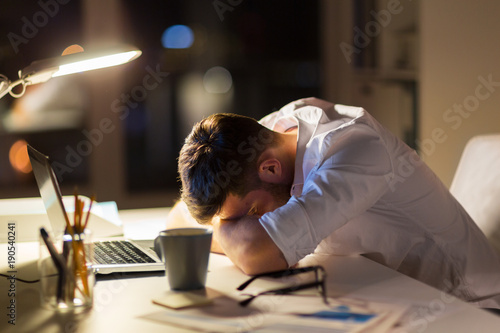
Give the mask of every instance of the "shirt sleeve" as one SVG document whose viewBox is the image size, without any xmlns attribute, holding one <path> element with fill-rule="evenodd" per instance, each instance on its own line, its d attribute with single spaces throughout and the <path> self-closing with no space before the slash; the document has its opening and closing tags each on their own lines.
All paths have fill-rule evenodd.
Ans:
<svg viewBox="0 0 500 333">
<path fill-rule="evenodd" d="M 316 164 L 306 177 L 301 197 L 294 196 L 283 206 L 262 216 L 260 222 L 270 236 L 283 253 L 287 262 L 291 266 L 307 255 L 313 252 L 321 241 L 350 220 L 373 206 L 388 189 L 392 174 L 392 165 L 386 147 L 378 135 L 371 129 L 355 127 L 347 130 L 345 134 L 329 141 L 327 137 L 322 145 L 323 155 L 327 157 Z"/>
</svg>

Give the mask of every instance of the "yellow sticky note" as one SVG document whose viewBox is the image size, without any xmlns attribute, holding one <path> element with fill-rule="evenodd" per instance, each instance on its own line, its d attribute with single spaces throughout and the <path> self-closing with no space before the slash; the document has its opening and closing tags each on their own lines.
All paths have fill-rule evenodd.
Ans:
<svg viewBox="0 0 500 333">
<path fill-rule="evenodd" d="M 212 299 L 210 299 L 204 296 L 192 293 L 187 292 L 185 293 L 175 293 L 169 294 L 158 298 L 152 299 L 153 303 L 174 309 L 179 309 L 191 307 L 195 307 L 208 305 L 213 303 Z"/>
</svg>

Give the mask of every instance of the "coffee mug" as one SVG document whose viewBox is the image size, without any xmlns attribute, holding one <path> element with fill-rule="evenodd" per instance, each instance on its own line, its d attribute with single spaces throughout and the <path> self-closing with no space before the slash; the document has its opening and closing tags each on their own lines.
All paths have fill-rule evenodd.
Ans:
<svg viewBox="0 0 500 333">
<path fill-rule="evenodd" d="M 204 288 L 208 269 L 208 265 L 212 236 L 212 231 L 204 228 L 178 228 L 161 231 L 155 241 L 155 247 L 161 255 L 162 259 L 165 264 L 166 273 L 171 289 L 176 290 L 188 290 Z"/>
</svg>

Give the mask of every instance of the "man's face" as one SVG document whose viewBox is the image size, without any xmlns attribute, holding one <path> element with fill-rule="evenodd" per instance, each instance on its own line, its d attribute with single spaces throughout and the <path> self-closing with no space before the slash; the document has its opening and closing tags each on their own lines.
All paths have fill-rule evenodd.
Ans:
<svg viewBox="0 0 500 333">
<path fill-rule="evenodd" d="M 223 204 L 220 212 L 216 216 L 223 221 L 237 220 L 246 216 L 254 216 L 259 217 L 284 205 L 290 199 L 290 185 L 264 183 L 260 189 L 254 190 L 248 193 L 245 197 L 241 198 L 230 193 Z"/>
</svg>

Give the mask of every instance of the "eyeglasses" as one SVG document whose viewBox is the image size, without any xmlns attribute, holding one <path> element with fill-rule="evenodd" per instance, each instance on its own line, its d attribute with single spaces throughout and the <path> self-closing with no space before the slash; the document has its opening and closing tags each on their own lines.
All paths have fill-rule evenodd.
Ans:
<svg viewBox="0 0 500 333">
<path fill-rule="evenodd" d="M 317 287 L 324 303 L 328 305 L 325 283 L 326 272 L 322 266 L 306 266 L 308 267 L 295 268 L 259 274 L 252 277 L 237 288 L 237 290 L 242 291 L 251 283 L 257 279 L 265 277 L 276 278 L 281 278 L 308 272 L 315 272 L 315 281 L 281 288 L 264 291 L 256 294 L 251 294 L 249 298 L 238 302 L 242 306 L 246 306 L 257 297 L 263 295 L 285 295 L 297 291 L 314 287 Z"/>
</svg>

